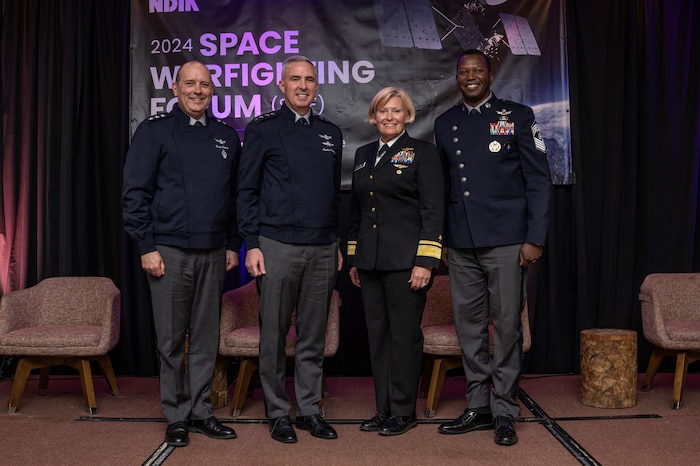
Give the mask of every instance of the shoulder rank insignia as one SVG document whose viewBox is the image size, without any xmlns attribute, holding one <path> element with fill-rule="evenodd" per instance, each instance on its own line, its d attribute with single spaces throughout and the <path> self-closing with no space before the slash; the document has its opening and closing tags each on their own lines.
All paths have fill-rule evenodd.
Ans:
<svg viewBox="0 0 700 466">
<path fill-rule="evenodd" d="M 262 120 L 272 118 L 272 117 L 276 117 L 278 114 L 278 112 L 276 111 L 273 111 L 265 113 L 259 115 L 254 119 L 257 120 Z"/>
<path fill-rule="evenodd" d="M 148 118 L 148 121 L 153 121 L 165 118 L 171 115 L 170 113 L 160 113 L 153 115 Z"/>
</svg>

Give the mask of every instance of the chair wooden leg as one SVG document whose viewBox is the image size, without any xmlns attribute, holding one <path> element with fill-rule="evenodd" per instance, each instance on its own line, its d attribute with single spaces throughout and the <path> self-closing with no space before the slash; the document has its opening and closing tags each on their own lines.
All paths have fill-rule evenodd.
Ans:
<svg viewBox="0 0 700 466">
<path fill-rule="evenodd" d="M 674 381 L 672 399 L 672 409 L 676 410 L 680 409 L 684 383 L 688 367 L 687 352 L 678 352 L 676 356 L 676 365 L 674 377 Z"/>
<path fill-rule="evenodd" d="M 680 409 L 685 382 L 687 375 L 688 365 L 700 359 L 700 353 L 696 352 L 678 352 L 677 356 L 672 399 L 672 408 L 676 410 Z"/>
<path fill-rule="evenodd" d="M 644 378 L 641 390 L 644 392 L 651 390 L 651 384 L 663 360 L 664 356 L 664 352 L 658 347 L 654 347 L 647 367 L 645 378 Z"/>
<path fill-rule="evenodd" d="M 119 396 L 119 390 L 117 385 L 117 381 L 109 355 L 106 354 L 97 358 L 97 362 L 101 370 L 107 381 L 113 396 Z"/>
<path fill-rule="evenodd" d="M 436 358 L 434 362 L 430 385 L 426 399 L 425 412 L 425 417 L 434 417 L 436 412 L 437 405 L 439 401 L 441 389 L 444 381 L 445 373 L 449 370 L 461 366 L 461 359 L 457 357 L 444 357 L 442 358 Z"/>
<path fill-rule="evenodd" d="M 242 360 L 235 386 L 231 404 L 231 417 L 236 417 L 240 415 L 248 390 L 253 375 L 258 369 L 258 362 L 257 358 L 247 358 Z"/>
<path fill-rule="evenodd" d="M 18 405 L 29 375 L 32 368 L 28 361 L 24 358 L 20 358 L 15 372 L 13 382 L 11 388 L 8 405 L 8 414 L 12 414 L 16 412 Z"/>
<path fill-rule="evenodd" d="M 435 357 L 434 355 L 424 354 L 423 371 L 422 369 L 421 381 L 419 387 L 418 398 L 425 398 L 427 395 L 429 389 Z"/>
<path fill-rule="evenodd" d="M 68 365 L 74 366 L 78 370 L 81 383 L 88 410 L 90 415 L 95 415 L 97 411 L 96 400 L 90 364 L 90 360 L 88 359 L 79 358 Z"/>
<path fill-rule="evenodd" d="M 30 372 L 35 369 L 40 369 L 39 394 L 45 396 L 51 366 L 60 365 L 66 365 L 78 370 L 84 395 L 90 414 L 94 415 L 97 411 L 95 393 L 90 364 L 91 358 L 37 357 L 26 357 L 19 360 L 10 394 L 8 406 L 8 413 L 13 414 L 16 410 L 22 393 L 25 387 Z M 95 358 L 107 380 L 113 395 L 118 396 L 119 392 L 115 375 L 108 355 Z"/>
<path fill-rule="evenodd" d="M 325 398 L 329 397 L 328 385 L 327 382 L 326 378 L 325 373 L 322 373 L 322 397 Z"/>
<path fill-rule="evenodd" d="M 49 368 L 55 365 L 62 364 L 63 358 L 49 357 L 38 357 L 27 356 L 19 360 L 10 394 L 10 400 L 8 404 L 8 413 L 14 413 L 19 403 L 19 400 L 24 389 L 30 372 L 35 369 L 41 369 L 40 380 L 40 387 L 39 394 L 44 396 L 48 384 Z"/>
<path fill-rule="evenodd" d="M 40 369 L 39 392 L 39 396 L 45 396 L 47 392 L 49 376 L 50 374 L 50 367 L 43 367 Z"/>
<path fill-rule="evenodd" d="M 328 388 L 325 372 L 323 373 L 322 374 L 322 398 L 326 398 L 329 397 L 329 393 Z M 324 418 L 326 413 L 325 412 L 325 408 L 323 400 L 319 400 L 318 405 L 321 417 Z"/>
</svg>

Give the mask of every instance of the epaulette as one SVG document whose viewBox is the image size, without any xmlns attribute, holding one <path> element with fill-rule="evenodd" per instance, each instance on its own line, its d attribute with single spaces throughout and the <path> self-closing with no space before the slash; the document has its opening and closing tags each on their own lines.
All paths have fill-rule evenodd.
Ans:
<svg viewBox="0 0 700 466">
<path fill-rule="evenodd" d="M 171 116 L 173 114 L 171 113 L 158 113 L 147 118 L 148 121 L 153 121 L 163 119 Z"/>
<path fill-rule="evenodd" d="M 264 113 L 257 116 L 254 120 L 255 121 L 260 121 L 272 118 L 279 116 L 279 112 L 277 111 L 272 111 L 270 112 Z"/>
<path fill-rule="evenodd" d="M 218 122 L 226 126 L 230 126 L 227 122 L 221 119 L 217 118 L 214 117 L 213 119 Z"/>
<path fill-rule="evenodd" d="M 499 101 L 503 104 L 507 105 L 518 106 L 520 107 L 525 106 L 524 104 L 517 102 L 505 99 L 500 99 L 499 97 L 498 101 Z"/>
<path fill-rule="evenodd" d="M 314 118 L 318 118 L 320 120 L 330 124 L 337 127 L 339 126 L 334 123 L 334 122 L 323 116 L 318 114 L 314 114 Z"/>
</svg>

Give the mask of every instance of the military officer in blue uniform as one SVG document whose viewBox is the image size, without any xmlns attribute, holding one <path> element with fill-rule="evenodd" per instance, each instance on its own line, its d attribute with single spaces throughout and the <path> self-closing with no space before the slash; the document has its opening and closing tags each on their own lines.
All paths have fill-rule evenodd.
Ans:
<svg viewBox="0 0 700 466">
<path fill-rule="evenodd" d="M 516 397 L 521 370 L 522 354 L 521 312 L 524 304 L 524 292 L 527 267 L 541 257 L 548 227 L 551 192 L 551 180 L 544 142 L 532 110 L 527 106 L 497 98 L 489 89 L 494 77 L 488 57 L 479 50 L 468 50 L 458 58 L 456 83 L 463 96 L 463 102 L 439 116 L 434 125 L 436 144 L 444 165 L 448 195 L 446 213 L 446 244 L 455 324 L 462 350 L 467 386 L 468 409 L 454 421 L 442 424 L 438 428 L 440 433 L 455 434 L 494 428 L 496 444 L 513 446 L 518 440 L 514 425 L 520 413 Z M 494 357 L 489 356 L 488 327 L 490 307 L 493 316 L 494 332 Z"/>
<path fill-rule="evenodd" d="M 361 288 L 367 325 L 375 390 L 376 414 L 360 424 L 360 429 L 388 436 L 402 434 L 416 425 L 416 404 L 421 370 L 423 337 L 420 325 L 432 274 L 440 265 L 444 219 L 444 182 L 440 160 L 433 144 L 410 137 L 404 127 L 415 120 L 414 104 L 405 90 L 389 86 L 379 91 L 369 105 L 369 121 L 377 127 L 380 138 L 357 149 L 354 164 L 347 255 L 352 283 Z"/>
<path fill-rule="evenodd" d="M 214 90 L 210 72 L 201 62 L 188 62 L 181 66 L 172 87 L 178 103 L 171 112 L 151 117 L 141 123 L 135 133 L 126 158 L 123 187 L 123 216 L 125 230 L 137 244 L 150 287 L 160 366 L 161 405 L 168 425 L 165 438 L 170 446 L 184 446 L 189 443 L 188 432 L 199 432 L 213 438 L 228 439 L 237 437 L 232 428 L 223 425 L 213 416 L 210 391 L 218 345 L 221 298 L 226 272 L 238 265 L 238 252 L 242 242 L 237 231 L 235 212 L 236 172 L 241 149 L 240 140 L 235 130 L 207 113 Z M 184 366 L 185 342 L 189 335 L 188 372 Z"/>
<path fill-rule="evenodd" d="M 337 273 L 342 264 L 338 243 L 340 175 L 343 143 L 341 131 L 336 125 L 310 110 L 317 91 L 317 72 L 307 57 L 294 56 L 285 60 L 279 87 L 286 99 L 280 110 L 259 116 L 246 127 L 239 173 L 238 210 L 239 228 L 245 243 L 247 271 L 258 281 L 260 293 L 260 376 L 272 438 L 283 443 L 296 443 L 297 438 L 289 417 L 291 403 L 285 388 L 286 367 L 285 340 L 290 327 L 292 310 L 296 307 L 296 324 L 297 336 L 295 364 L 296 426 L 319 438 L 336 439 L 338 433 L 321 417 L 318 404 L 322 395 L 322 369 L 328 311 Z"/>
</svg>

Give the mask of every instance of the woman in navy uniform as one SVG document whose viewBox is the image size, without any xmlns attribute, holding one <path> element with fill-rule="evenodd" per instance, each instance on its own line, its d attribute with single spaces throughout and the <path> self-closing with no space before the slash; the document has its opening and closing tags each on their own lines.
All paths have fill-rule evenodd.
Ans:
<svg viewBox="0 0 700 466">
<path fill-rule="evenodd" d="M 441 245 L 444 214 L 444 182 L 441 163 L 435 146 L 428 142 L 411 138 L 404 128 L 415 119 L 414 105 L 405 90 L 389 87 L 379 91 L 370 104 L 368 120 L 378 128 L 380 139 L 358 148 L 355 156 L 348 237 L 347 260 L 351 266 L 350 277 L 354 285 L 361 286 L 369 339 L 371 363 L 373 369 L 377 413 L 360 425 L 361 430 L 378 432 L 383 435 L 399 435 L 416 425 L 415 411 L 421 370 L 423 337 L 420 325 L 433 270 L 439 266 L 442 249 Z"/>
</svg>

